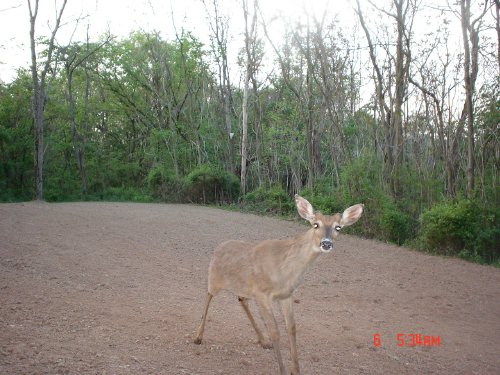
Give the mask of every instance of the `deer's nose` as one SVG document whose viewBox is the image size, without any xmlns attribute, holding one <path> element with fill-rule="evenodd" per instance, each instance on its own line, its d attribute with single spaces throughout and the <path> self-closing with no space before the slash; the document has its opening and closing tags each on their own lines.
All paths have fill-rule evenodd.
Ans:
<svg viewBox="0 0 500 375">
<path fill-rule="evenodd" d="M 320 245 L 323 250 L 327 251 L 332 249 L 333 245 L 331 239 L 325 238 L 321 240 Z"/>
</svg>

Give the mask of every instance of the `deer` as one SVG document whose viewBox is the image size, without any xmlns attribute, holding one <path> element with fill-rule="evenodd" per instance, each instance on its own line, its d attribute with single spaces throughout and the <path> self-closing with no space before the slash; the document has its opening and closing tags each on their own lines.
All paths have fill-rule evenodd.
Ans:
<svg viewBox="0 0 500 375">
<path fill-rule="evenodd" d="M 336 239 L 341 228 L 354 224 L 360 217 L 364 209 L 364 204 L 356 204 L 332 216 L 324 215 L 319 212 L 315 212 L 311 204 L 303 197 L 295 194 L 295 203 L 299 215 L 313 226 L 304 233 L 285 239 L 271 239 L 256 243 L 234 240 L 222 242 L 214 251 L 208 269 L 208 289 L 201 321 L 194 343 L 201 344 L 210 303 L 212 299 L 222 290 L 226 290 L 236 295 L 257 335 L 258 343 L 264 348 L 269 349 L 273 348 L 278 365 L 280 375 L 286 375 L 280 349 L 280 336 L 278 326 L 273 311 L 273 301 L 279 300 L 281 305 L 290 344 L 291 360 L 291 375 L 300 375 L 296 338 L 296 327 L 293 310 L 293 299 L 292 294 L 299 284 L 306 270 L 321 254 L 330 253 L 334 247 L 333 241 Z M 247 302 L 251 299 L 256 301 L 262 318 L 269 332 L 271 342 L 267 341 L 255 321 Z"/>
</svg>

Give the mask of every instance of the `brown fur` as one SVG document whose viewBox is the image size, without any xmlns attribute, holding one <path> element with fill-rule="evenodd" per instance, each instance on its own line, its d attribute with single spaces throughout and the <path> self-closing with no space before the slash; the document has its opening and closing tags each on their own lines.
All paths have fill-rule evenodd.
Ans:
<svg viewBox="0 0 500 375">
<path fill-rule="evenodd" d="M 329 252 L 332 248 L 322 249 L 322 241 L 326 239 L 331 243 L 338 237 L 338 231 L 334 228 L 352 224 L 360 218 L 364 205 L 356 205 L 346 209 L 342 215 L 327 216 L 315 212 L 309 202 L 296 194 L 295 200 L 299 214 L 314 226 L 304 233 L 288 239 L 280 240 L 266 240 L 256 244 L 243 241 L 232 240 L 221 243 L 214 251 L 209 267 L 208 278 L 208 291 L 201 323 L 194 343 L 201 344 L 210 300 L 221 290 L 228 290 L 237 295 L 242 306 L 257 334 L 259 342 L 263 347 L 270 348 L 271 344 L 267 342 L 256 324 L 248 307 L 247 300 L 251 298 L 256 300 L 264 321 L 270 332 L 270 337 L 278 362 L 280 374 L 285 374 L 279 346 L 279 334 L 272 308 L 272 300 L 280 300 L 291 344 L 292 374 L 300 374 L 296 348 L 296 331 L 292 307 L 292 294 L 300 282 L 309 265 L 323 252 Z"/>
</svg>

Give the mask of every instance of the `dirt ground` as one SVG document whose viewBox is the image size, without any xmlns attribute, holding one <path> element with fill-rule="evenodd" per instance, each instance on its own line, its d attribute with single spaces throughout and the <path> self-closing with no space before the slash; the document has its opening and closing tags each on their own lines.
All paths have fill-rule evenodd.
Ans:
<svg viewBox="0 0 500 375">
<path fill-rule="evenodd" d="M 250 324 L 235 297 L 224 291 L 212 301 L 203 343 L 193 344 L 194 334 L 199 323 L 206 291 L 207 268 L 212 251 L 220 241 L 228 239 L 255 240 L 286 237 L 306 230 L 307 226 L 297 223 L 197 206 L 155 204 L 102 203 L 25 203 L 0 205 L 0 374 L 276 374 L 277 368 L 274 352 L 260 347 Z M 377 242 L 341 234 L 334 251 L 320 257 L 307 273 L 295 296 L 299 358 L 302 374 L 500 374 L 500 269 L 432 256 Z M 282 317 L 276 304 L 276 314 L 281 331 L 282 352 L 286 366 L 290 365 L 289 345 Z M 416 346 L 418 333 L 422 343 Z"/>
</svg>

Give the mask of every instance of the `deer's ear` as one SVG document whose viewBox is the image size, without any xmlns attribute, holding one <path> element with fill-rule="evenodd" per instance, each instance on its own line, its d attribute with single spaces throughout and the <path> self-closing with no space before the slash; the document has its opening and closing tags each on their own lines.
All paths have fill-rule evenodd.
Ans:
<svg viewBox="0 0 500 375">
<path fill-rule="evenodd" d="M 312 205 L 305 199 L 297 194 L 295 196 L 295 201 L 299 215 L 306 220 L 310 222 L 314 221 L 315 219 L 315 214 Z"/>
<path fill-rule="evenodd" d="M 340 224 L 342 226 L 346 226 L 354 224 L 361 216 L 363 212 L 364 206 L 363 204 L 358 204 L 352 206 L 348 208 L 343 212 Z"/>
</svg>

